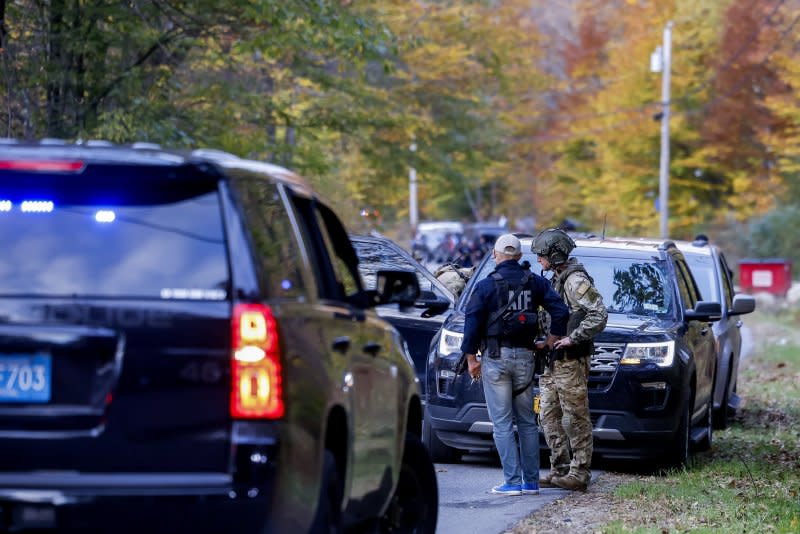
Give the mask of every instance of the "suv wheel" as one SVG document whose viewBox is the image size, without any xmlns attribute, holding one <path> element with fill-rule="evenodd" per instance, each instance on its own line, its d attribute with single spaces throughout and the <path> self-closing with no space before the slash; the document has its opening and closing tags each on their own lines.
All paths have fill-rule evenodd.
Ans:
<svg viewBox="0 0 800 534">
<path fill-rule="evenodd" d="M 672 446 L 672 457 L 671 466 L 679 468 L 688 467 L 690 451 L 690 414 L 691 396 L 686 400 L 682 409 L 682 413 L 680 421 Z"/>
<path fill-rule="evenodd" d="M 397 487 L 388 508 L 379 523 L 379 532 L 384 533 L 393 533 L 397 532 L 408 533 L 433 534 L 436 528 L 438 508 L 438 493 L 434 468 L 432 463 L 424 447 L 416 435 L 407 435 L 405 442 L 405 448 Z"/>
<path fill-rule="evenodd" d="M 435 432 L 427 421 L 423 421 L 422 440 L 430 455 L 432 461 L 436 463 L 455 463 L 459 461 L 461 455 L 460 451 L 445 444 L 437 437 Z"/>
<path fill-rule="evenodd" d="M 720 406 L 720 408 L 714 412 L 714 428 L 721 430 L 727 428 L 729 421 L 729 408 L 728 410 L 729 396 L 730 380 L 732 371 L 729 367 L 727 379 L 726 379 Z"/>
<path fill-rule="evenodd" d="M 342 520 L 341 507 L 343 491 L 334 455 L 326 449 L 324 459 L 323 477 L 321 485 L 316 514 L 309 532 L 315 534 L 337 534 L 342 532 Z"/>
<path fill-rule="evenodd" d="M 707 407 L 706 424 L 706 436 L 698 443 L 698 451 L 707 451 L 712 448 L 713 440 L 714 421 L 713 412 L 713 396 L 709 398 Z"/>
</svg>

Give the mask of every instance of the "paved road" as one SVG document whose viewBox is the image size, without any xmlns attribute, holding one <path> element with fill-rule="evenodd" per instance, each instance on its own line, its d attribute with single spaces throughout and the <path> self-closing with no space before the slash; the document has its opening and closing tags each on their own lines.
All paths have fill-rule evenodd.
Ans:
<svg viewBox="0 0 800 534">
<path fill-rule="evenodd" d="M 461 464 L 436 464 L 437 478 L 439 490 L 439 509 L 437 534 L 488 534 L 499 533 L 511 528 L 518 522 L 546 504 L 571 493 L 565 490 L 555 489 L 542 489 L 539 495 L 505 496 L 496 495 L 489 493 L 492 487 L 502 482 L 502 472 L 499 463 L 490 455 L 467 455 Z M 597 476 L 599 472 L 593 472 L 593 477 Z"/>
</svg>

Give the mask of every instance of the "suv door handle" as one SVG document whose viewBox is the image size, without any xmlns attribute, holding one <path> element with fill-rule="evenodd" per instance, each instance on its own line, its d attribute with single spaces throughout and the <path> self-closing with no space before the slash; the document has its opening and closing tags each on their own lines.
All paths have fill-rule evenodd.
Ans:
<svg viewBox="0 0 800 534">
<path fill-rule="evenodd" d="M 363 346 L 363 351 L 375 357 L 376 357 L 381 350 L 382 346 L 376 342 L 372 341 Z"/>
<path fill-rule="evenodd" d="M 333 342 L 332 346 L 333 350 L 339 352 L 343 354 L 347 352 L 351 344 L 351 339 L 347 336 L 341 336 L 336 338 Z"/>
</svg>

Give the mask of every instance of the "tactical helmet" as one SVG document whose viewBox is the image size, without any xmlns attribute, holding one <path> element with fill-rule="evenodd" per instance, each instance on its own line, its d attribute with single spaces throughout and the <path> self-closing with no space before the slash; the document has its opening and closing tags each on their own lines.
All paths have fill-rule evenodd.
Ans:
<svg viewBox="0 0 800 534">
<path fill-rule="evenodd" d="M 554 266 L 560 265 L 567 262 L 570 252 L 574 249 L 576 245 L 572 238 L 563 230 L 551 228 L 543 231 L 538 234 L 531 245 L 531 251 L 538 255 L 546 257 L 550 263 Z"/>
</svg>

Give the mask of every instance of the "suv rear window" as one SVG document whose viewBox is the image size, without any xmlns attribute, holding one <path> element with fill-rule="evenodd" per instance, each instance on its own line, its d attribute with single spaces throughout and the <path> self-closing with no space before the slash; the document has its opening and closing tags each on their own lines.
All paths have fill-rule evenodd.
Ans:
<svg viewBox="0 0 800 534">
<path fill-rule="evenodd" d="M 219 197 L 214 182 L 201 185 L 193 184 L 184 191 L 177 191 L 174 186 L 159 193 L 158 183 L 140 184 L 145 190 L 122 192 L 70 184 L 69 190 L 49 190 L 47 197 L 40 192 L 28 199 L 21 191 L 0 192 L 0 241 L 4 249 L 0 265 L 0 296 L 118 297 L 204 300 L 226 299 L 229 277 Z M 36 200 L 40 204 L 23 204 Z"/>
</svg>

